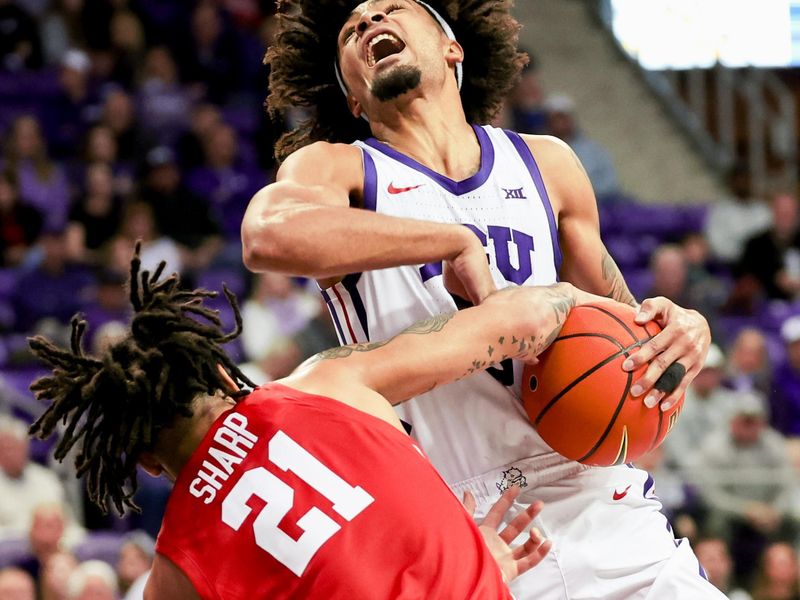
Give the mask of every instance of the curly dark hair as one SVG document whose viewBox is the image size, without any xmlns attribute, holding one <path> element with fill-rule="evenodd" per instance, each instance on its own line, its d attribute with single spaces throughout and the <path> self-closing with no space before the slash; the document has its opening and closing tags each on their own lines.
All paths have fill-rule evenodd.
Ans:
<svg viewBox="0 0 800 600">
<path fill-rule="evenodd" d="M 34 354 L 53 369 L 52 373 L 36 380 L 30 387 L 37 399 L 53 401 L 29 431 L 43 439 L 51 435 L 61 420 L 67 426 L 55 448 L 55 458 L 61 462 L 75 444 L 83 440 L 75 461 L 78 476 L 86 474 L 89 497 L 106 513 L 111 501 L 121 515 L 126 507 L 139 511 L 132 498 L 137 488 L 136 465 L 141 452 L 153 449 L 160 431 L 171 426 L 178 417 L 192 417 L 192 402 L 200 395 L 222 391 L 237 399 L 246 394 L 242 386 L 256 387 L 236 366 L 220 346 L 241 334 L 242 323 L 234 295 L 225 287 L 223 292 L 234 311 L 236 326 L 230 334 L 223 333 L 218 312 L 202 305 L 204 298 L 215 297 L 218 293 L 204 290 L 183 291 L 177 273 L 158 281 L 166 265 L 163 261 L 152 275 L 147 270 L 140 272 L 139 244 L 137 244 L 130 275 L 130 297 L 134 312 L 129 334 L 98 357 L 88 356 L 82 352 L 81 342 L 87 323 L 77 314 L 72 320 L 71 350 L 61 349 L 42 336 L 31 337 L 29 344 Z M 216 365 L 222 365 L 240 387 L 240 391 L 231 393 Z"/>
<path fill-rule="evenodd" d="M 265 105 L 271 114 L 295 106 L 311 108 L 313 115 L 297 129 L 282 136 L 276 145 L 276 157 L 280 162 L 293 152 L 314 142 L 350 143 L 371 136 L 369 126 L 363 119 L 354 118 L 336 79 L 333 63 L 338 51 L 337 38 L 341 28 L 356 4 L 356 0 L 278 0 L 279 30 L 275 44 L 266 52 L 265 61 L 270 67 L 270 94 Z M 494 117 L 528 59 L 527 54 L 518 50 L 517 44 L 520 25 L 510 13 L 513 0 L 429 0 L 429 4 L 447 19 L 465 52 L 464 77 L 461 95 L 467 119 L 474 124 L 487 123 Z"/>
</svg>

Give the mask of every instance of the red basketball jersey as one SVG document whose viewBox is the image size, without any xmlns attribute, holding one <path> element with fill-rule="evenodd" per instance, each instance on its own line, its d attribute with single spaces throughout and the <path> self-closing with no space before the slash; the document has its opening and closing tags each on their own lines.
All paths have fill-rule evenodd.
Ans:
<svg viewBox="0 0 800 600">
<path fill-rule="evenodd" d="M 330 398 L 310 395 L 273 383 L 252 393 L 232 410 L 220 416 L 177 479 L 158 538 L 157 549 L 185 573 L 203 598 L 224 599 L 425 600 L 507 599 L 511 597 L 478 529 L 412 439 L 380 420 Z"/>
</svg>

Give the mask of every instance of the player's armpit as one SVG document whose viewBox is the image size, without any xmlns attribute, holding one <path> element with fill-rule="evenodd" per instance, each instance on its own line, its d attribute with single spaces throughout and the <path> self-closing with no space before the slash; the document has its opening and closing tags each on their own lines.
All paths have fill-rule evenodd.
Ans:
<svg viewBox="0 0 800 600">
<path fill-rule="evenodd" d="M 188 578 L 174 563 L 160 553 L 156 553 L 144 592 L 144 600 L 172 600 L 176 599 L 187 600 L 200 600 L 200 597 Z"/>
</svg>

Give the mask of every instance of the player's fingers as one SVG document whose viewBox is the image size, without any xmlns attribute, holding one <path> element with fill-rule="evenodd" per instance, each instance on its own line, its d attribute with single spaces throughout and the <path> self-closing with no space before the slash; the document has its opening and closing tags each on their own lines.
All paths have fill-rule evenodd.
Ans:
<svg viewBox="0 0 800 600">
<path fill-rule="evenodd" d="M 526 509 L 518 514 L 499 534 L 503 541 L 510 545 L 531 523 L 541 511 L 544 505 L 543 501 L 536 501 L 528 506 Z"/>
<path fill-rule="evenodd" d="M 678 331 L 668 327 L 663 330 L 642 345 L 637 352 L 626 359 L 623 363 L 622 367 L 624 371 L 632 372 L 649 363 L 657 356 L 669 349 L 680 343 L 680 336 Z"/>
<path fill-rule="evenodd" d="M 635 318 L 636 324 L 643 325 L 654 320 L 659 320 L 663 318 L 668 310 L 671 303 L 665 297 L 656 297 L 645 299 L 640 305 L 639 310 Z"/>
<path fill-rule="evenodd" d="M 466 511 L 471 517 L 474 517 L 476 506 L 476 501 L 473 494 L 469 491 L 465 491 L 463 498 L 463 504 Z"/>
<path fill-rule="evenodd" d="M 643 396 L 646 407 L 651 408 L 657 405 L 667 394 L 671 393 L 680 382 L 686 370 L 682 366 L 676 367 L 671 367 L 682 354 L 680 348 L 674 346 L 659 354 L 651 361 L 644 374 L 636 380 L 631 388 L 631 393 L 634 397 Z M 670 375 L 659 383 L 660 378 L 671 368 Z M 679 373 L 680 378 L 676 378 Z"/>
<path fill-rule="evenodd" d="M 534 551 L 546 540 L 537 527 L 531 527 L 528 538 L 525 543 L 512 549 L 512 557 L 517 560 Z"/>
<path fill-rule="evenodd" d="M 673 407 L 685 393 L 688 386 L 700 370 L 699 368 L 694 368 L 683 376 L 680 382 L 673 392 L 667 395 L 660 403 L 660 408 L 663 412 L 667 411 Z M 676 363 L 675 364 L 680 365 L 680 363 Z"/>
<path fill-rule="evenodd" d="M 488 512 L 481 525 L 497 529 L 506 514 L 513 504 L 520 492 L 519 486 L 512 486 L 506 490 Z"/>
<path fill-rule="evenodd" d="M 516 561 L 517 569 L 517 576 L 521 575 L 537 565 L 543 560 L 552 547 L 552 541 L 546 540 L 533 551 Z"/>
</svg>

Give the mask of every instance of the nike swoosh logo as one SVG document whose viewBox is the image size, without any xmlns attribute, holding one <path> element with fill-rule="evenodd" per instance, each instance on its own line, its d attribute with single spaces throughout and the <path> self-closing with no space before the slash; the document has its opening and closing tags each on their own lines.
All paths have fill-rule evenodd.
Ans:
<svg viewBox="0 0 800 600">
<path fill-rule="evenodd" d="M 622 492 L 619 492 L 615 490 L 613 496 L 613 500 L 616 501 L 620 500 L 626 496 L 631 486 L 632 485 L 628 485 Z"/>
<path fill-rule="evenodd" d="M 391 182 L 387 190 L 389 194 L 394 195 L 405 193 L 419 188 L 426 184 L 423 184 L 409 187 L 405 187 L 397 188 Z"/>
</svg>

